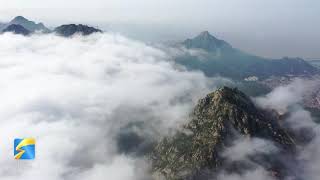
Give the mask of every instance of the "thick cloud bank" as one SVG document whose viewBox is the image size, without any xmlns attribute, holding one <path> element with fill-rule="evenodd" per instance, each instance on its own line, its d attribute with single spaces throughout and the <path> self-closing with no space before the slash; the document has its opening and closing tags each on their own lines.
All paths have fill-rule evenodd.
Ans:
<svg viewBox="0 0 320 180">
<path fill-rule="evenodd" d="M 310 93 L 319 84 L 319 80 L 311 80 L 295 79 L 294 81 L 287 85 L 277 87 L 270 93 L 254 99 L 257 105 L 264 109 L 272 109 L 284 115 L 284 117 L 280 123 L 283 127 L 289 130 L 291 135 L 293 135 L 296 143 L 297 149 L 296 153 L 292 156 L 285 157 L 285 154 L 278 154 L 279 150 L 272 142 L 256 138 L 242 138 L 236 139 L 231 147 L 227 148 L 223 154 L 224 157 L 233 162 L 240 161 L 248 166 L 243 173 L 239 173 L 221 172 L 217 178 L 219 180 L 253 180 L 257 179 L 262 180 L 278 180 L 276 172 L 270 173 L 270 169 L 265 168 L 269 166 L 262 166 L 264 160 L 277 160 L 280 170 L 286 169 L 288 175 L 279 179 L 290 180 L 318 180 L 320 176 L 320 158 L 317 157 L 320 152 L 320 126 L 314 120 L 311 114 L 301 106 L 304 96 Z M 260 155 L 267 155 L 268 158 L 261 161 L 256 161 Z"/>
<path fill-rule="evenodd" d="M 30 37 L 8 34 L 2 34 L 0 38 L 0 100 L 0 135 L 1 139 L 0 148 L 0 180 L 7 180 L 63 180 L 73 179 L 84 180 L 92 179 L 96 180 L 103 179 L 124 180 L 148 178 L 145 172 L 148 168 L 148 164 L 140 157 L 129 153 L 140 150 L 131 141 L 143 144 L 145 140 L 140 137 L 154 139 L 170 132 L 172 128 L 185 120 L 190 110 L 199 98 L 208 92 L 214 80 L 209 81 L 200 73 L 177 70 L 170 62 L 170 58 L 162 51 L 115 34 L 94 35 L 87 37 L 74 37 L 70 39 L 49 35 L 35 35 Z M 36 138 L 36 161 L 17 161 L 13 159 L 13 138 L 32 137 Z"/>
<path fill-rule="evenodd" d="M 293 105 L 300 104 L 302 103 L 304 96 L 310 95 L 314 89 L 318 87 L 320 83 L 318 79 L 313 80 L 309 80 L 296 78 L 290 84 L 282 86 L 277 87 L 270 93 L 265 96 L 257 98 L 256 100 L 258 104 L 264 108 L 268 108 L 275 109 L 280 112 L 283 113 L 287 112 L 289 107 Z"/>
<path fill-rule="evenodd" d="M 282 113 L 289 114 L 282 123 L 285 127 L 290 129 L 295 134 L 295 138 L 297 143 L 297 152 L 296 156 L 297 161 L 293 163 L 289 161 L 287 165 L 297 174 L 299 175 L 299 179 L 312 180 L 318 180 L 320 176 L 320 160 L 319 156 L 320 150 L 320 127 L 319 123 L 316 123 L 310 112 L 306 110 L 301 106 L 302 102 L 304 96 L 309 94 L 320 84 L 319 80 L 309 80 L 297 79 L 288 85 L 277 87 L 270 93 L 265 96 L 261 97 L 255 99 L 258 105 L 259 105 L 263 108 L 269 108 L 274 109 Z"/>
<path fill-rule="evenodd" d="M 0 130 L 0 180 L 7 180 L 92 180 L 138 180 L 151 179 L 148 172 L 150 165 L 143 155 L 153 141 L 173 132 L 185 120 L 198 99 L 214 89 L 215 85 L 227 80 L 222 78 L 208 79 L 202 73 L 185 71 L 171 63 L 171 55 L 177 53 L 167 52 L 115 34 L 98 34 L 85 37 L 64 38 L 52 35 L 36 35 L 28 37 L 3 33 L 0 37 L 0 119 L 1 123 Z M 256 99 L 257 104 L 264 108 L 271 108 L 283 112 L 291 112 L 285 121 L 288 126 L 298 132 L 311 132 L 307 143 L 298 147 L 297 164 L 287 164 L 295 172 L 300 174 L 303 179 L 316 180 L 320 177 L 320 160 L 317 156 L 320 152 L 320 136 L 319 125 L 314 122 L 311 115 L 299 105 L 304 96 L 316 82 L 298 80 L 289 85 L 277 88 L 268 95 Z M 253 179 L 270 180 L 274 179 L 268 171 L 248 158 L 257 154 L 274 154 L 279 150 L 271 142 L 255 138 L 249 139 L 239 138 L 230 149 L 226 150 L 223 155 L 232 161 L 243 161 L 255 167 L 241 175 L 224 172 L 218 175 L 218 180 L 249 180 Z M 13 139 L 25 137 L 36 137 L 36 161 L 17 161 L 13 159 Z"/>
</svg>

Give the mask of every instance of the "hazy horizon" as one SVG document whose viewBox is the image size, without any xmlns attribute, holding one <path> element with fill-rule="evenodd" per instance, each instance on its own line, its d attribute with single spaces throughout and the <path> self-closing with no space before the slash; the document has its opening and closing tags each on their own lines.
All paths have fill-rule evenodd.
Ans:
<svg viewBox="0 0 320 180">
<path fill-rule="evenodd" d="M 0 24 L 0 100 L 0 141 L 0 180 L 166 180 L 187 179 L 204 180 L 320 180 L 320 97 L 320 16 L 320 0 L 271 0 L 267 1 L 257 0 L 103 0 L 45 0 L 14 0 L 8 1 L 0 0 L 0 22 L 8 22 L 17 16 L 22 16 L 37 23 L 42 22 L 46 27 L 18 18 L 8 24 Z M 306 62 L 300 59 L 281 57 L 298 57 L 318 60 Z M 215 38 L 206 33 L 196 36 L 203 31 L 209 31 Z M 67 25 L 72 23 L 92 26 Z M 188 38 L 194 38 L 178 44 Z"/>
<path fill-rule="evenodd" d="M 0 21 L 10 21 L 14 16 L 21 15 L 37 22 L 41 22 L 50 27 L 54 27 L 61 24 L 72 23 L 84 23 L 99 27 L 105 30 L 109 30 L 119 32 L 132 38 L 150 42 L 155 42 L 178 41 L 194 36 L 202 31 L 207 30 L 217 37 L 226 40 L 235 47 L 260 56 L 278 58 L 286 56 L 293 57 L 301 57 L 307 59 L 320 59 L 320 52 L 317 47 L 320 47 L 320 22 L 316 21 L 320 16 L 318 10 L 320 7 L 320 2 L 311 0 L 306 1 L 290 0 L 279 1 L 273 0 L 267 2 L 248 0 L 250 1 L 239 1 L 233 0 L 226 2 L 215 0 L 211 1 L 207 0 L 194 1 L 190 0 L 183 1 L 177 0 L 173 2 L 168 0 L 161 1 L 149 0 L 139 0 L 135 1 L 115 0 L 103 1 L 99 0 L 85 1 L 76 1 L 72 0 L 67 2 L 60 0 L 50 0 L 43 3 L 37 0 L 23 1 L 18 0 L 5 2 L 0 8 Z"/>
</svg>

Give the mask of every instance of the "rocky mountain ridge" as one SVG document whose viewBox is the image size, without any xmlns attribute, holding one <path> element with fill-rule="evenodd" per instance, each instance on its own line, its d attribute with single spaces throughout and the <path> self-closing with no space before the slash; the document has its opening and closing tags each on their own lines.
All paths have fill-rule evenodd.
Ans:
<svg viewBox="0 0 320 180">
<path fill-rule="evenodd" d="M 179 131 L 172 137 L 167 137 L 163 139 L 157 144 L 151 157 L 153 164 L 153 172 L 157 175 L 164 176 L 167 180 L 198 179 L 204 179 L 213 178 L 215 173 L 224 168 L 231 168 L 231 171 L 239 171 L 240 168 L 235 168 L 233 163 L 231 166 L 220 154 L 231 144 L 233 140 L 240 137 L 253 138 L 261 138 L 275 143 L 278 148 L 287 153 L 293 152 L 295 148 L 295 142 L 286 130 L 282 128 L 278 121 L 278 117 L 272 113 L 258 109 L 249 98 L 239 90 L 223 87 L 208 95 L 199 101 L 191 116 L 191 120 Z M 285 177 L 286 172 L 275 167 L 282 163 L 275 158 L 267 166 L 271 171 L 275 171 Z"/>
</svg>

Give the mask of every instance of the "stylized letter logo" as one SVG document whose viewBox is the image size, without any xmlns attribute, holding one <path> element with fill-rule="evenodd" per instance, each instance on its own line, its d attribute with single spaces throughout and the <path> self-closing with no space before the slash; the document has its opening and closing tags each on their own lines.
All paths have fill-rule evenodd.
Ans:
<svg viewBox="0 0 320 180">
<path fill-rule="evenodd" d="M 35 157 L 35 139 L 31 138 L 25 138 L 23 139 L 15 139 L 14 142 L 14 158 L 17 159 L 28 159 L 28 160 L 36 158 Z"/>
</svg>

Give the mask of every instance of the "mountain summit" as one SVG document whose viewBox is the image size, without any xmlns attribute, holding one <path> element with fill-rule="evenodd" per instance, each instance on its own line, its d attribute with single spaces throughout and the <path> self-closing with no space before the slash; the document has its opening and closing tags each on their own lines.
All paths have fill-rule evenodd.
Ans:
<svg viewBox="0 0 320 180">
<path fill-rule="evenodd" d="M 222 40 L 218 39 L 210 34 L 208 31 L 204 31 L 194 38 L 185 40 L 182 44 L 187 48 L 191 49 L 192 48 L 203 49 L 209 51 L 216 51 L 220 49 L 231 49 L 232 47 L 231 45 L 226 42 Z"/>
<path fill-rule="evenodd" d="M 15 18 L 10 21 L 13 23 L 26 22 L 30 21 L 29 20 L 22 16 L 16 16 Z"/>
<path fill-rule="evenodd" d="M 282 129 L 277 120 L 278 117 L 257 108 L 255 106 L 248 96 L 236 89 L 225 87 L 209 94 L 204 98 L 200 100 L 195 108 L 190 121 L 179 131 L 172 137 L 167 137 L 158 143 L 152 155 L 153 169 L 154 172 L 164 175 L 166 179 L 170 180 L 187 179 L 208 179 L 206 172 L 215 172 L 220 170 L 228 164 L 221 155 L 223 150 L 229 146 L 236 139 L 240 137 L 252 138 L 255 137 L 271 141 L 284 151 L 289 152 L 294 149 L 295 144 L 293 140 L 284 129 Z M 277 169 L 273 166 L 279 165 L 275 157 L 268 157 L 270 164 L 265 165 L 272 170 Z M 233 171 L 237 171 L 237 168 L 233 167 Z"/>
<path fill-rule="evenodd" d="M 78 24 L 79 25 L 73 24 L 69 24 L 65 25 L 62 25 L 54 29 L 54 32 L 59 35 L 66 37 L 69 37 L 73 35 L 79 33 L 77 34 L 86 35 L 90 35 L 90 34 L 99 32 L 100 34 L 102 31 L 102 30 L 92 27 L 86 25 Z"/>
<path fill-rule="evenodd" d="M 36 23 L 33 21 L 31 21 L 22 16 L 17 16 L 8 23 L 7 26 L 14 24 L 20 25 L 22 26 L 29 31 L 32 32 L 40 31 L 46 33 L 50 32 L 50 30 L 46 27 L 45 27 L 43 23 Z"/>
</svg>

